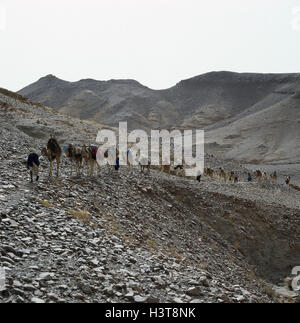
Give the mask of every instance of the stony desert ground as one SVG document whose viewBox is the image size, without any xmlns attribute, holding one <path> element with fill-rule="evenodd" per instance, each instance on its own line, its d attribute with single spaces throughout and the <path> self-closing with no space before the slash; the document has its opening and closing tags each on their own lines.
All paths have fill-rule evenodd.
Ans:
<svg viewBox="0 0 300 323">
<path fill-rule="evenodd" d="M 69 161 L 63 156 L 60 176 L 49 178 L 47 160 L 41 159 L 41 177 L 38 183 L 29 184 L 29 176 L 24 163 L 31 147 L 39 151 L 46 144 L 50 134 L 55 134 L 62 146 L 70 142 L 79 145 L 93 142 L 98 129 L 106 126 L 90 121 L 84 121 L 70 117 L 6 91 L 2 90 L 0 94 L 0 234 L 0 266 L 6 270 L 6 289 L 0 293 L 0 302 L 157 302 L 188 303 L 217 302 L 221 303 L 264 302 L 299 302 L 299 295 L 289 288 L 292 267 L 300 264 L 300 192 L 282 184 L 281 177 L 278 183 L 257 182 L 251 183 L 246 182 L 247 169 L 241 164 L 206 155 L 206 164 L 214 168 L 223 167 L 239 174 L 241 182 L 234 184 L 204 177 L 200 184 L 194 179 L 174 176 L 152 169 L 150 175 L 142 174 L 138 168 L 121 167 L 118 173 L 111 167 L 102 167 L 98 175 L 88 176 L 85 168 L 79 177 L 71 177 Z M 285 171 L 278 170 L 281 176 L 285 175 Z"/>
</svg>

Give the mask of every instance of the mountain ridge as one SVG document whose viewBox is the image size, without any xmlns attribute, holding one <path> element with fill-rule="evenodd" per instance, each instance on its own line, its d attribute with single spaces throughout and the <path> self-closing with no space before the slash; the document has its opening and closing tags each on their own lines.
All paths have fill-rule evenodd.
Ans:
<svg viewBox="0 0 300 323">
<path fill-rule="evenodd" d="M 293 129 L 295 142 L 300 135 L 300 131 L 295 124 L 299 117 L 299 112 L 300 84 L 300 73 L 269 74 L 249 73 L 239 73 L 224 71 L 219 72 L 215 71 L 181 81 L 171 88 L 162 90 L 154 90 L 147 87 L 134 80 L 121 80 L 99 81 L 91 79 L 85 79 L 74 82 L 64 81 L 52 75 L 44 77 L 23 89 L 18 93 L 30 99 L 54 108 L 61 112 L 84 120 L 88 119 L 115 127 L 121 122 L 127 122 L 129 130 L 140 129 L 148 131 L 152 129 L 177 129 L 181 130 L 190 129 L 205 129 L 207 133 L 207 150 L 218 155 L 246 162 L 258 161 L 263 162 L 272 162 L 278 160 L 289 162 L 294 162 L 300 159 L 300 149 L 297 145 L 284 142 L 279 150 L 285 151 L 286 156 L 277 154 L 278 148 L 275 143 L 269 144 L 262 151 L 260 147 L 265 138 L 273 135 L 281 140 L 280 135 L 283 131 L 282 127 L 276 121 L 280 116 L 285 129 Z M 250 136 L 259 137 L 259 145 L 244 138 L 245 131 Z M 235 146 L 246 145 L 245 153 L 236 152 Z M 266 121 L 259 119 L 263 115 Z M 228 141 L 224 138 L 236 138 Z M 283 148 L 290 146 L 290 151 Z M 256 157 L 250 158 L 249 154 Z"/>
</svg>

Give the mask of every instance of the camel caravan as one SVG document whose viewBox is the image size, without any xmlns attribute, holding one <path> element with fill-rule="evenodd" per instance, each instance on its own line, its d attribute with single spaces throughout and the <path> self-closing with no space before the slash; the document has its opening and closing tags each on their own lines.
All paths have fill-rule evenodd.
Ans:
<svg viewBox="0 0 300 323">
<path fill-rule="evenodd" d="M 258 182 L 266 182 L 270 181 L 274 183 L 276 183 L 278 178 L 277 173 L 276 171 L 269 175 L 265 172 L 259 171 L 261 170 L 256 170 L 254 173 L 254 175 Z"/>
<path fill-rule="evenodd" d="M 41 154 L 49 163 L 49 177 L 53 177 L 53 164 L 56 163 L 56 177 L 59 177 L 59 174 L 62 156 L 63 151 L 71 166 L 70 169 L 70 174 L 72 178 L 74 169 L 77 177 L 84 173 L 85 168 L 88 176 L 93 176 L 98 174 L 100 170 L 100 167 L 97 161 L 97 156 L 98 148 L 93 145 L 88 146 L 84 144 L 81 148 L 75 147 L 72 143 L 62 149 L 55 137 L 51 134 L 46 147 L 42 148 Z M 38 175 L 38 168 L 40 164 L 38 154 L 32 149 L 30 149 L 30 154 L 27 161 L 27 167 L 30 171 L 31 182 L 33 182 L 33 174 Z M 108 148 L 104 153 L 104 158 L 108 158 L 111 165 L 114 165 L 115 170 L 119 171 L 120 165 L 120 159 L 119 157 L 120 153 L 118 149 Z M 141 158 L 137 161 L 141 169 L 141 173 L 145 173 L 145 169 L 149 175 L 150 173 L 151 164 L 148 159 Z M 130 149 L 128 149 L 127 156 L 127 163 L 129 168 L 133 161 L 132 153 Z M 39 178 L 37 175 L 37 182 Z"/>
<path fill-rule="evenodd" d="M 204 171 L 204 175 L 209 179 L 213 181 L 214 180 L 218 180 L 225 183 L 238 183 L 239 179 L 239 178 L 238 174 L 232 171 L 230 171 L 226 172 L 221 166 L 218 170 L 214 170 L 211 168 L 205 168 Z"/>
<path fill-rule="evenodd" d="M 75 147 L 72 143 L 62 149 L 55 137 L 51 135 L 46 147 L 42 148 L 41 154 L 49 163 L 49 177 L 53 177 L 53 164 L 56 164 L 56 176 L 59 177 L 60 168 L 63 151 L 71 166 L 70 169 L 70 175 L 73 176 L 73 172 L 75 171 L 77 177 L 84 173 L 85 168 L 87 176 L 93 176 L 99 174 L 100 170 L 100 167 L 97 161 L 97 157 L 98 147 L 91 145 L 89 146 Z M 185 177 L 185 171 L 187 167 L 184 162 L 178 165 L 172 165 L 152 166 L 151 161 L 147 158 L 140 158 L 138 161 L 141 173 L 149 175 L 151 168 L 159 170 L 161 172 L 180 177 Z M 225 183 L 239 183 L 240 179 L 238 173 L 231 171 L 226 171 L 221 166 L 219 169 L 215 170 L 211 168 L 205 168 L 203 173 L 197 175 L 197 179 L 200 183 L 203 174 L 204 175 L 207 181 L 219 181 Z M 248 172 L 248 182 L 267 183 L 277 183 L 278 179 L 278 176 L 276 171 L 269 175 L 261 170 L 257 170 L 252 173 Z M 31 183 L 33 180 L 33 174 L 35 174 L 38 182 L 39 177 L 38 175 L 39 159 L 38 155 L 30 148 L 30 155 L 28 156 L 27 167 L 30 171 Z M 109 159 L 111 165 L 114 165 L 116 171 L 119 171 L 120 165 L 119 150 L 113 151 L 112 152 L 109 147 L 104 153 L 104 157 Z M 130 147 L 127 152 L 127 164 L 130 168 L 134 159 Z M 285 184 L 290 186 L 291 177 L 289 176 L 285 179 Z M 113 155 L 114 160 L 110 159 Z M 167 164 L 166 162 L 162 164 Z"/>
<path fill-rule="evenodd" d="M 204 175 L 212 180 L 217 179 L 226 183 L 226 182 L 237 183 L 239 182 L 239 176 L 236 172 L 232 171 L 227 172 L 222 168 L 217 169 L 219 170 L 214 170 L 210 168 L 205 168 L 204 171 Z M 255 170 L 252 175 L 251 172 L 248 172 L 248 176 L 247 181 L 249 182 L 253 182 L 254 180 L 259 183 L 264 182 L 268 182 L 277 183 L 278 179 L 277 172 L 275 171 L 271 174 L 269 175 L 265 172 L 259 171 L 261 170 Z M 290 184 L 290 176 L 289 176 L 286 182 L 286 184 Z"/>
</svg>

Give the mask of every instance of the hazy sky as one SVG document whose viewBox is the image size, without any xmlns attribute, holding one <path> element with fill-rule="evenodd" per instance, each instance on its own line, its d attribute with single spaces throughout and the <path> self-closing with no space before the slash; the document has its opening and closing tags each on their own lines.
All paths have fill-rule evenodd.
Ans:
<svg viewBox="0 0 300 323">
<path fill-rule="evenodd" d="M 240 72 L 300 72 L 300 0 L 133 0 L 0 0 L 0 86 L 16 91 L 48 74 L 53 74 L 60 78 L 71 81 L 75 81 L 85 78 L 94 78 L 100 80 L 128 78 L 135 79 L 147 86 L 156 89 L 166 88 L 174 85 L 181 80 L 200 74 L 217 70 L 228 70 Z"/>
</svg>

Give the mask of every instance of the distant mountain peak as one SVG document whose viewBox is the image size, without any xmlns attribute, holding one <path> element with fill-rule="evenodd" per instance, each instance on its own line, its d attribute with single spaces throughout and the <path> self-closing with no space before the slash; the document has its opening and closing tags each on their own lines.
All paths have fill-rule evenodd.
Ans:
<svg viewBox="0 0 300 323">
<path fill-rule="evenodd" d="M 55 76 L 56 75 L 50 74 L 48 75 L 47 75 L 41 78 L 40 80 L 46 79 L 50 79 L 48 80 L 53 79 L 57 79 L 55 80 L 59 79 Z"/>
<path fill-rule="evenodd" d="M 55 75 L 51 74 L 49 74 L 39 79 L 36 83 L 39 84 L 44 84 L 51 85 L 55 84 L 62 85 L 60 84 L 70 83 L 67 81 L 65 81 L 56 77 Z"/>
</svg>

